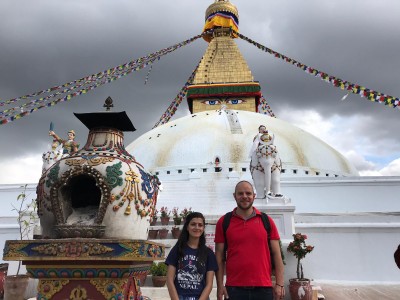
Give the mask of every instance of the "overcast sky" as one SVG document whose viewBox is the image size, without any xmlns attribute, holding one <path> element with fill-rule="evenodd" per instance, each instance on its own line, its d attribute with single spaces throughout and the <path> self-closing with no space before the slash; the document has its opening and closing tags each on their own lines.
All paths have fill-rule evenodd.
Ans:
<svg viewBox="0 0 400 300">
<path fill-rule="evenodd" d="M 38 91 L 78 79 L 124 63 L 193 37 L 202 32 L 205 11 L 213 0 L 149 0 L 143 1 L 101 0 L 0 0 L 0 97 L 2 101 Z M 302 0 L 234 0 L 239 12 L 239 29 L 242 34 L 272 49 L 328 74 L 396 97 L 400 97 L 400 40 L 398 32 L 400 0 Z M 400 132 L 398 128 L 399 109 L 372 102 L 351 93 L 343 102 L 344 92 L 262 51 L 238 38 L 237 43 L 276 116 L 308 131 L 324 140 L 350 159 L 362 175 L 400 175 Z M 203 39 L 175 51 L 154 64 L 146 85 L 147 68 L 129 75 L 69 101 L 39 111 L 14 122 L 0 126 L 0 183 L 36 183 L 41 173 L 41 153 L 47 150 L 50 140 L 48 133 L 50 121 L 55 124 L 55 131 L 64 137 L 67 130 L 74 129 L 81 144 L 85 143 L 88 130 L 73 116 L 73 112 L 89 112 L 103 110 L 102 105 L 108 96 L 113 97 L 116 111 L 126 110 L 138 131 L 124 135 L 126 145 L 153 127 L 183 85 L 202 56 L 207 46 Z M 187 104 L 182 103 L 175 118 L 188 114 Z"/>
</svg>

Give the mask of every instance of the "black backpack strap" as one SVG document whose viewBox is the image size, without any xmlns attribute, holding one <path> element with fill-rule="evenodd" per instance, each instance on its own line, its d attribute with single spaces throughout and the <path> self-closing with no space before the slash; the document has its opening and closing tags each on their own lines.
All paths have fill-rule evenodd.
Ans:
<svg viewBox="0 0 400 300">
<path fill-rule="evenodd" d="M 275 264 L 273 259 L 273 255 L 271 245 L 271 237 L 270 239 L 271 231 L 271 227 L 269 218 L 267 214 L 263 212 L 262 211 L 261 216 L 264 227 L 267 232 L 267 236 L 268 244 L 270 255 L 270 261 L 272 270 L 276 269 L 275 268 Z"/>
<path fill-rule="evenodd" d="M 225 214 L 222 225 L 223 229 L 224 239 L 225 243 L 224 241 L 224 260 L 226 260 L 226 256 L 228 244 L 227 241 L 226 232 L 229 226 L 232 215 L 232 212 L 229 212 Z"/>
<path fill-rule="evenodd" d="M 268 236 L 268 240 L 270 240 L 271 227 L 270 224 L 269 218 L 267 214 L 263 212 L 262 211 L 261 216 L 265 230 L 267 231 Z"/>
</svg>

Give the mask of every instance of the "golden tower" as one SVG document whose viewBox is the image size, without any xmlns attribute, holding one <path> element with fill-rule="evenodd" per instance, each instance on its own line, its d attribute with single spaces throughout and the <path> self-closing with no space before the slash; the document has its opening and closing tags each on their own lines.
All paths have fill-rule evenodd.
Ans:
<svg viewBox="0 0 400 300">
<path fill-rule="evenodd" d="M 192 83 L 188 88 L 187 99 L 189 108 L 192 113 L 218 109 L 225 106 L 227 109 L 242 110 L 257 112 L 260 96 L 261 96 L 259 83 L 255 81 L 249 68 L 245 60 L 241 54 L 234 40 L 238 31 L 239 15 L 236 7 L 227 0 L 217 0 L 207 8 L 205 18 L 205 24 L 203 32 L 212 31 L 203 38 L 210 43 L 199 65 Z"/>
</svg>

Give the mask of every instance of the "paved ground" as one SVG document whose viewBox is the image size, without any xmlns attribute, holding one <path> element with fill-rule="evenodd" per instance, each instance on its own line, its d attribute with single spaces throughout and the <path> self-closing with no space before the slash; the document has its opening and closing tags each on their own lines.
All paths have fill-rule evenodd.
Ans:
<svg viewBox="0 0 400 300">
<path fill-rule="evenodd" d="M 354 284 L 350 285 L 335 283 L 336 284 L 329 283 L 315 282 L 315 285 L 320 286 L 322 290 L 321 293 L 325 298 L 325 300 L 400 300 L 400 284 L 394 284 L 378 285 L 370 284 L 366 285 Z M 169 300 L 168 292 L 166 287 L 160 288 L 155 288 L 151 286 L 151 278 L 142 289 L 143 295 L 147 296 L 152 300 Z M 214 288 L 210 296 L 210 300 L 216 300 L 216 289 Z M 290 296 L 288 295 L 284 300 L 290 300 Z M 31 298 L 28 300 L 34 300 L 37 298 Z M 288 289 L 285 290 L 288 293 Z"/>
<path fill-rule="evenodd" d="M 321 287 L 322 291 L 320 293 L 325 297 L 324 300 L 400 300 L 400 284 L 374 285 L 371 284 L 365 285 L 358 284 L 350 285 L 343 284 L 321 283 L 316 282 L 315 284 Z M 143 295 L 149 296 L 151 300 L 170 300 L 166 287 L 162 288 L 151 288 L 151 279 L 150 282 L 146 282 L 146 286 L 142 288 Z M 214 288 L 210 296 L 210 300 L 216 300 L 216 289 Z M 290 296 L 288 294 L 285 300 L 290 300 Z M 288 289 L 286 289 L 287 295 L 288 293 Z"/>
<path fill-rule="evenodd" d="M 325 297 L 326 300 L 391 300 L 400 300 L 400 284 L 374 285 L 356 285 L 334 284 L 328 284 L 321 283 L 317 284 L 322 288 L 322 293 Z"/>
</svg>

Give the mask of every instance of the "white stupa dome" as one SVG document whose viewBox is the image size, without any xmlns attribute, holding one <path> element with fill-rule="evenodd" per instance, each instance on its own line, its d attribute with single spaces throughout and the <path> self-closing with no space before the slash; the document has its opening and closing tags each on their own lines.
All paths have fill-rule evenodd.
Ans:
<svg viewBox="0 0 400 300">
<path fill-rule="evenodd" d="M 205 111 L 180 118 L 158 127 L 144 134 L 129 145 L 127 149 L 146 169 L 162 178 L 167 175 L 185 178 L 182 174 L 201 173 L 213 174 L 216 166 L 222 168 L 217 172 L 249 172 L 249 154 L 254 136 L 257 134 L 259 125 L 265 125 L 269 131 L 275 134 L 275 142 L 281 158 L 283 167 L 282 176 L 321 176 L 328 177 L 351 176 L 358 176 L 358 172 L 346 158 L 329 145 L 307 132 L 281 120 L 257 113 L 239 110 L 218 110 L 214 111 Z"/>
</svg>

